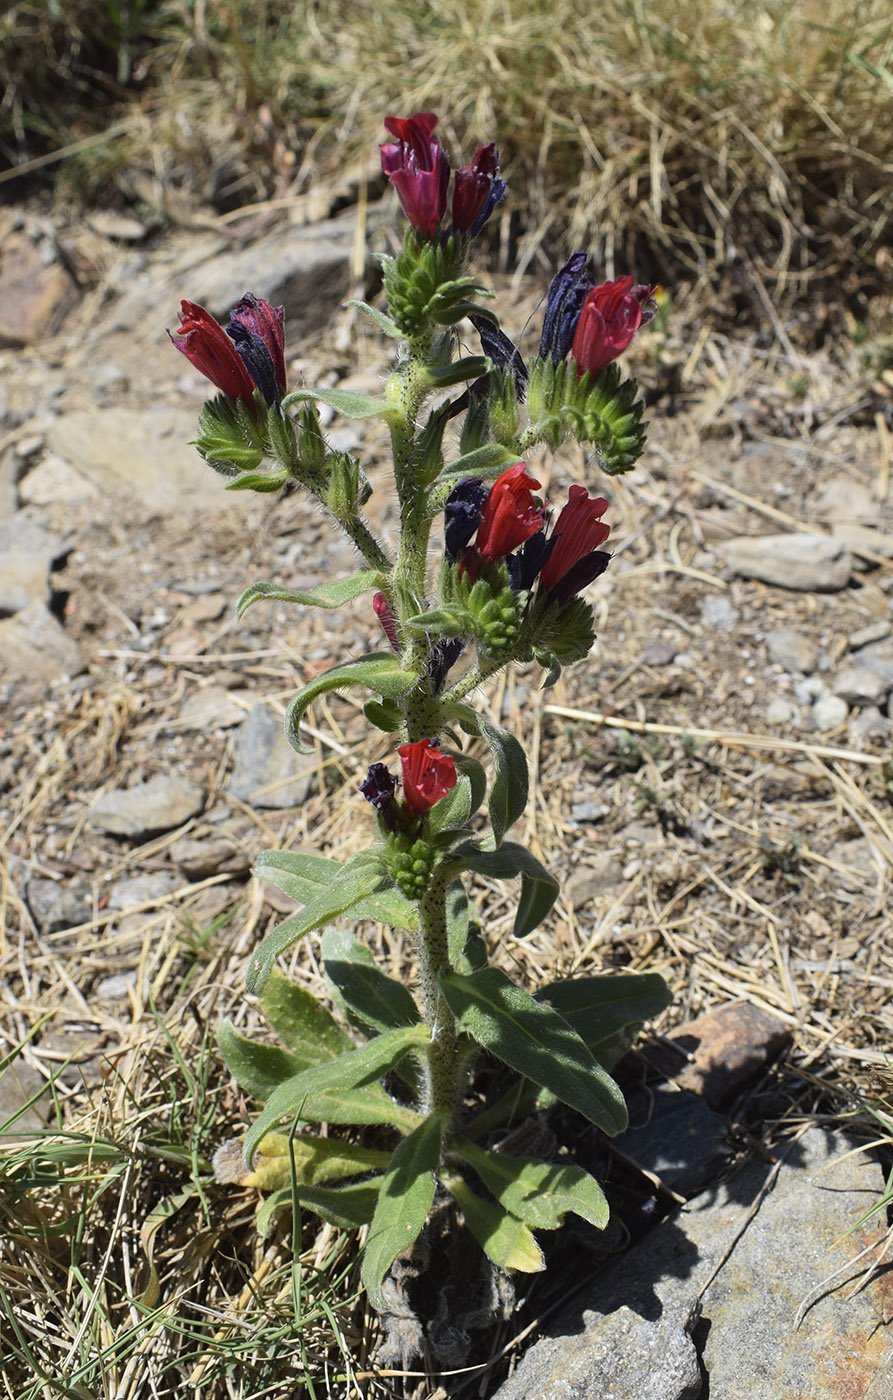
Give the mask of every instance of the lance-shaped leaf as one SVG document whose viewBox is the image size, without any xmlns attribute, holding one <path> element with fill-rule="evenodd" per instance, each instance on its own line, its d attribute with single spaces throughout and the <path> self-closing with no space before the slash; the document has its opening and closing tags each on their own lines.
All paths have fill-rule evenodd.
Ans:
<svg viewBox="0 0 893 1400">
<path fill-rule="evenodd" d="M 346 578 L 323 584 L 308 590 L 292 590 L 271 582 L 257 582 L 244 591 L 238 601 L 236 609 L 237 617 L 241 618 L 250 606 L 259 601 L 265 600 L 280 601 L 329 609 L 333 609 L 343 605 L 375 586 L 380 576 L 377 569 L 368 568 L 359 570 Z"/>
<path fill-rule="evenodd" d="M 443 389 L 470 380 L 475 380 L 486 374 L 490 368 L 490 363 L 485 356 L 471 356 L 458 359 L 451 364 L 441 369 L 429 369 L 428 374 L 433 386 L 437 389 Z"/>
<path fill-rule="evenodd" d="M 329 886 L 308 902 L 304 909 L 292 915 L 268 934 L 254 953 L 246 977 L 248 991 L 258 995 L 263 989 L 276 958 L 304 936 L 327 923 L 334 917 L 352 909 L 387 882 L 377 865 L 351 863 L 338 868 Z"/>
<path fill-rule="evenodd" d="M 335 1118 L 322 1111 L 342 1092 L 363 1089 L 365 1095 L 372 1099 L 371 1088 L 413 1048 L 420 1048 L 431 1034 L 426 1026 L 414 1026 L 386 1032 L 365 1045 L 318 1066 L 304 1070 L 278 1086 L 270 1096 L 245 1139 L 245 1159 L 250 1163 L 261 1139 L 283 1119 L 298 1119 L 302 1121 L 375 1121 L 367 1118 L 357 1119 Z M 395 1103 L 401 1126 L 416 1125 L 417 1115 Z M 378 1121 L 395 1122 L 394 1114 Z"/>
<path fill-rule="evenodd" d="M 347 390 L 332 389 L 317 391 L 302 389 L 288 394 L 283 400 L 283 408 L 309 400 L 323 403 L 346 417 L 358 420 L 375 417 L 389 417 L 400 411 L 392 402 Z"/>
<path fill-rule="evenodd" d="M 283 1211 L 292 1210 L 295 1204 L 306 1208 L 324 1220 L 343 1230 L 352 1230 L 368 1223 L 373 1217 L 383 1176 L 379 1176 L 338 1188 L 314 1186 L 297 1183 L 282 1187 L 265 1200 L 256 1217 L 256 1227 L 262 1238 L 268 1238 L 278 1217 Z"/>
<path fill-rule="evenodd" d="M 391 338 L 400 339 L 406 338 L 400 328 L 393 320 L 380 310 L 358 299 L 353 299 L 346 302 L 345 305 L 356 308 L 362 311 L 372 319 L 383 333 Z"/>
<path fill-rule="evenodd" d="M 419 1023 L 420 1014 L 412 995 L 405 985 L 388 976 L 378 968 L 369 950 L 345 930 L 331 929 L 324 934 L 321 948 L 326 977 L 341 1008 L 364 1029 L 372 1028 L 381 1031 Z"/>
<path fill-rule="evenodd" d="M 262 853 L 253 869 L 257 878 L 273 884 L 291 897 L 308 905 L 313 898 L 329 888 L 341 866 L 339 862 L 313 854 L 272 850 Z M 418 925 L 417 907 L 393 888 L 382 888 L 380 891 L 361 901 L 350 910 L 351 919 L 367 919 L 394 927 L 413 929 Z"/>
<path fill-rule="evenodd" d="M 524 751 L 517 739 L 507 731 L 482 716 L 477 716 L 478 735 L 483 738 L 493 758 L 494 770 L 488 801 L 490 819 L 497 847 L 501 845 L 505 833 L 520 817 L 526 809 L 529 791 L 528 765 Z"/>
<path fill-rule="evenodd" d="M 546 1267 L 542 1253 L 528 1226 L 521 1220 L 494 1202 L 482 1200 L 457 1172 L 443 1178 L 443 1182 L 460 1206 L 468 1227 L 490 1259 L 502 1270 L 530 1273 L 542 1271 Z"/>
<path fill-rule="evenodd" d="M 504 1208 L 533 1228 L 556 1229 L 561 1225 L 566 1213 L 573 1212 L 601 1230 L 607 1225 L 611 1209 L 598 1182 L 588 1172 L 573 1164 L 558 1164 L 486 1150 L 465 1138 L 457 1138 L 450 1144 L 455 1153 L 474 1168 L 483 1183 Z"/>
<path fill-rule="evenodd" d="M 547 1089 L 612 1136 L 627 1127 L 626 1107 L 621 1091 L 560 1014 L 538 1002 L 514 984 L 499 968 L 487 967 L 466 976 L 454 971 L 440 978 L 438 982 L 459 1029 L 519 1073 Z"/>
<path fill-rule="evenodd" d="M 551 1005 L 576 1032 L 599 1062 L 609 1068 L 626 1052 L 644 1022 L 659 1014 L 673 999 L 662 977 L 654 973 L 631 973 L 569 979 L 547 984 L 537 991 L 536 1000 Z"/>
<path fill-rule="evenodd" d="M 292 1073 L 315 1064 L 320 1064 L 354 1048 L 354 1043 L 348 1034 L 334 1019 L 329 1011 L 306 989 L 293 982 L 273 968 L 260 997 L 260 1008 L 296 1062 Z"/>
<path fill-rule="evenodd" d="M 239 1185 L 250 1185 L 266 1191 L 279 1189 L 293 1179 L 301 1184 L 318 1185 L 363 1175 L 373 1171 L 383 1171 L 389 1164 L 391 1153 L 328 1137 L 324 1138 L 308 1133 L 273 1132 L 266 1135 L 259 1145 L 251 1170 L 244 1168 L 239 1180 Z"/>
<path fill-rule="evenodd" d="M 426 1119 L 396 1149 L 381 1185 L 377 1204 L 365 1247 L 361 1273 L 362 1281 L 374 1305 L 382 1309 L 381 1283 L 396 1257 L 413 1244 L 423 1229 L 434 1198 L 436 1172 L 440 1158 L 443 1121 L 440 1115 L 433 1115 Z"/>
<path fill-rule="evenodd" d="M 355 686 L 364 686 L 386 699 L 397 699 L 407 693 L 417 681 L 417 675 L 400 667 L 399 660 L 392 652 L 380 652 L 334 667 L 318 676 L 298 692 L 289 704 L 285 718 L 285 732 L 288 740 L 299 753 L 313 752 L 301 744 L 299 726 L 305 712 L 315 698 L 329 692 Z"/>
<path fill-rule="evenodd" d="M 456 880 L 448 888 L 446 894 L 446 908 L 447 940 L 450 965 L 457 967 L 464 951 L 468 933 L 470 914 L 470 901 L 461 880 Z"/>
<path fill-rule="evenodd" d="M 472 813 L 472 788 L 470 778 L 464 774 L 460 774 L 453 789 L 430 809 L 428 820 L 428 828 L 431 837 L 448 830 L 455 830 L 464 827 Z"/>
<path fill-rule="evenodd" d="M 522 875 L 522 892 L 514 923 L 515 936 L 523 937 L 538 926 L 552 908 L 559 891 L 558 881 L 532 853 L 516 843 L 504 841 L 497 851 L 485 851 L 470 842 L 457 847 L 449 862 L 457 870 L 468 869 L 493 879 L 505 879 Z"/>
<path fill-rule="evenodd" d="M 466 453 L 447 464 L 440 476 L 429 491 L 427 514 L 433 515 L 442 509 L 447 497 L 459 481 L 465 477 L 474 476 L 487 480 L 495 480 L 505 469 L 518 461 L 518 455 L 497 443 L 487 443 Z"/>
<path fill-rule="evenodd" d="M 220 1022 L 217 1034 L 218 1048 L 227 1067 L 237 1082 L 248 1094 L 262 1102 L 266 1101 L 281 1083 L 293 1077 L 302 1067 L 300 1060 L 282 1048 L 254 1041 L 240 1034 L 227 1018 Z"/>
</svg>

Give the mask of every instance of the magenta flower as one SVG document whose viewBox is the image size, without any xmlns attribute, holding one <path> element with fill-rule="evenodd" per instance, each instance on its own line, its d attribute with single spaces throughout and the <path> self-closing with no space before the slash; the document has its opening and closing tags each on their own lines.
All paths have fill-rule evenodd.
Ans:
<svg viewBox="0 0 893 1400">
<path fill-rule="evenodd" d="M 489 564 L 500 560 L 517 548 L 543 526 L 543 510 L 532 495 L 532 490 L 537 489 L 540 483 L 526 474 L 526 463 L 519 462 L 502 473 L 490 490 L 476 538 L 476 546 L 481 557 Z"/>
<path fill-rule="evenodd" d="M 254 415 L 255 411 L 253 401 L 254 383 L 234 344 L 214 318 L 202 306 L 185 300 L 180 303 L 180 326 L 175 334 L 168 333 L 173 344 L 203 375 L 229 398 L 235 401 L 242 401 Z"/>
<path fill-rule="evenodd" d="M 632 276 L 625 276 L 615 281 L 599 285 L 588 293 L 580 311 L 570 352 L 577 365 L 579 375 L 587 371 L 594 379 L 610 363 L 627 349 L 638 329 L 654 316 L 653 287 L 633 284 Z"/>
<path fill-rule="evenodd" d="M 406 119 L 386 116 L 384 124 L 389 133 L 398 139 L 380 146 L 382 169 L 396 189 L 403 209 L 413 228 L 421 234 L 432 238 L 445 211 L 450 169 L 449 160 L 440 142 L 433 134 L 438 119 L 433 113 L 421 113 Z"/>
<path fill-rule="evenodd" d="M 454 231 L 475 236 L 480 230 L 505 192 L 506 186 L 504 181 L 498 177 L 498 152 L 494 143 L 490 142 L 479 146 L 471 163 L 455 172 L 452 205 L 452 225 Z"/>
</svg>

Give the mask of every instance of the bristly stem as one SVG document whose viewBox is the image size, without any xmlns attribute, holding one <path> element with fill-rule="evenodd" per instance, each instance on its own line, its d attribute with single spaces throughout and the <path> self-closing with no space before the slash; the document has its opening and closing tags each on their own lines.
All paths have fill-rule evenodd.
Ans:
<svg viewBox="0 0 893 1400">
<path fill-rule="evenodd" d="M 424 1098 L 422 1109 L 424 1113 L 443 1112 L 450 1118 L 455 1110 L 459 1095 L 457 1080 L 459 1063 L 455 1021 L 439 987 L 438 974 L 449 968 L 446 909 L 447 875 L 441 866 L 434 871 L 427 889 L 419 902 L 419 928 L 417 942 L 423 998 L 424 1020 L 431 1029 L 431 1038 L 427 1051 L 427 1068 Z"/>
</svg>

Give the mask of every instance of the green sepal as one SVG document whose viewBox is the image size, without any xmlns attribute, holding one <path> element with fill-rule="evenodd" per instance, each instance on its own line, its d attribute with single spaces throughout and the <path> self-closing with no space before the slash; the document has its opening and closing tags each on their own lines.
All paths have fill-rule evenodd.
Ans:
<svg viewBox="0 0 893 1400">
<path fill-rule="evenodd" d="M 620 367 L 616 362 L 609 365 L 593 381 L 586 371 L 573 386 L 568 376 L 568 399 L 565 405 L 565 420 L 578 441 L 591 443 L 597 448 L 601 468 L 609 475 L 618 475 L 632 470 L 645 448 L 646 430 L 642 423 L 644 404 L 638 396 L 638 385 L 635 379 L 622 380 Z"/>
<path fill-rule="evenodd" d="M 529 623 L 529 633 L 534 656 L 544 652 L 555 663 L 562 664 L 571 664 L 587 657 L 596 639 L 593 610 L 590 604 L 580 597 L 575 597 L 562 604 L 540 604 Z"/>
<path fill-rule="evenodd" d="M 327 982 L 339 1007 L 350 1020 L 366 1033 L 372 1030 L 383 1031 L 416 1024 L 422 1018 L 410 990 L 402 983 L 388 976 L 378 968 L 370 951 L 346 930 L 327 929 L 322 939 L 321 952 Z"/>
<path fill-rule="evenodd" d="M 545 1267 L 545 1262 L 540 1248 L 530 1229 L 525 1223 L 493 1201 L 484 1200 L 473 1191 L 457 1171 L 442 1175 L 443 1184 L 460 1206 L 467 1226 L 487 1255 L 500 1270 L 528 1273 L 541 1272 Z"/>
<path fill-rule="evenodd" d="M 471 620 L 467 612 L 461 608 L 447 605 L 411 616 L 404 621 L 403 625 L 406 631 L 415 636 L 431 635 L 438 638 L 451 638 L 470 634 Z"/>
<path fill-rule="evenodd" d="M 304 1185 L 297 1183 L 282 1188 L 264 1201 L 257 1214 L 256 1227 L 262 1238 L 269 1238 L 277 1219 L 282 1212 L 293 1209 L 295 1203 L 308 1209 L 325 1221 L 344 1231 L 356 1229 L 368 1223 L 373 1217 L 383 1176 L 379 1176 L 363 1181 L 336 1188 Z"/>
<path fill-rule="evenodd" d="M 229 491 L 248 490 L 263 494 L 269 494 L 280 490 L 289 481 L 289 473 L 283 469 L 276 472 L 266 473 L 248 472 L 238 476 L 228 482 L 225 489 Z"/>
<path fill-rule="evenodd" d="M 409 691 L 417 681 L 416 673 L 403 669 L 392 652 L 377 652 L 334 667 L 318 676 L 295 695 L 288 707 L 285 718 L 285 731 L 287 740 L 297 752 L 305 754 L 313 751 L 301 743 L 299 732 L 300 721 L 312 701 L 323 694 L 351 686 L 364 686 L 386 699 L 399 699 Z"/>
<path fill-rule="evenodd" d="M 329 885 L 307 903 L 304 909 L 292 915 L 268 934 L 253 954 L 246 976 L 246 985 L 249 992 L 259 994 L 263 989 L 276 958 L 309 933 L 329 922 L 333 918 L 353 909 L 369 896 L 379 891 L 385 883 L 385 876 L 379 864 L 367 860 L 355 861 L 338 867 Z"/>
<path fill-rule="evenodd" d="M 240 619 L 251 605 L 261 600 L 278 601 L 331 609 L 344 605 L 377 585 L 381 576 L 377 570 L 367 567 L 345 578 L 322 584 L 309 590 L 291 590 L 272 582 L 257 582 L 243 592 L 236 605 L 236 616 Z"/>
<path fill-rule="evenodd" d="M 434 1198 L 437 1169 L 440 1161 L 443 1121 L 441 1115 L 430 1115 L 396 1148 L 382 1183 L 374 1216 L 370 1226 L 362 1262 L 361 1277 L 373 1305 L 382 1310 L 384 1305 L 381 1287 L 386 1274 L 397 1257 L 413 1245 L 424 1227 Z"/>
<path fill-rule="evenodd" d="M 344 304 L 349 307 L 355 307 L 370 317 L 384 334 L 393 339 L 402 339 L 404 335 L 400 328 L 393 320 L 380 310 L 361 300 L 353 299 L 348 301 Z"/>
<path fill-rule="evenodd" d="M 497 850 L 484 850 L 477 844 L 470 842 L 455 849 L 450 858 L 450 865 L 456 870 L 471 870 L 492 879 L 522 878 L 522 891 L 514 925 L 515 936 L 524 937 L 539 925 L 551 910 L 559 891 L 558 881 L 531 852 L 516 843 L 504 841 Z"/>
<path fill-rule="evenodd" d="M 552 652 L 534 647 L 534 656 L 538 664 L 546 673 L 542 683 L 542 688 L 546 689 L 555 685 L 562 674 L 562 664 Z"/>
<path fill-rule="evenodd" d="M 610 1208 L 600 1185 L 589 1173 L 574 1164 L 559 1164 L 482 1149 L 466 1138 L 458 1137 L 451 1140 L 451 1150 L 475 1170 L 483 1183 L 504 1209 L 534 1228 L 553 1230 L 559 1228 L 568 1212 L 573 1212 L 600 1230 L 608 1224 Z"/>
<path fill-rule="evenodd" d="M 252 871 L 259 878 L 273 884 L 291 897 L 305 904 L 331 887 L 342 863 L 322 856 L 300 852 L 270 850 L 262 853 Z M 390 926 L 413 930 L 418 926 L 417 908 L 393 889 L 383 888 L 378 892 L 364 899 L 350 909 L 351 919 L 366 919 Z M 372 853 L 361 853 L 373 859 Z"/>
<path fill-rule="evenodd" d="M 221 475 L 233 477 L 240 471 L 252 471 L 260 465 L 265 455 L 264 426 L 267 410 L 264 403 L 257 420 L 241 401 L 235 402 L 220 394 L 204 403 L 199 417 L 198 436 L 191 443 L 211 467 Z"/>
<path fill-rule="evenodd" d="M 499 968 L 487 967 L 467 976 L 453 971 L 437 979 L 459 1029 L 519 1073 L 554 1093 L 560 1100 L 581 1113 L 612 1137 L 627 1126 L 626 1106 L 620 1090 L 563 1017 L 516 986 Z"/>
<path fill-rule="evenodd" d="M 246 1137 L 244 1151 L 246 1162 L 251 1163 L 255 1151 L 263 1137 L 283 1119 L 340 1122 L 397 1122 L 402 1126 L 417 1122 L 417 1115 L 390 1100 L 383 1090 L 378 1096 L 374 1091 L 378 1080 L 391 1070 L 413 1049 L 420 1049 L 430 1037 L 430 1029 L 418 1025 L 388 1031 L 363 1045 L 321 1065 L 306 1069 L 280 1084 L 273 1092 Z M 339 1095 L 358 1100 L 365 1116 L 348 1118 L 331 1116 Z M 378 1117 L 365 1117 L 367 1105 Z M 383 1114 L 381 1100 L 385 1099 L 390 1109 Z M 363 1089 L 363 1094 L 351 1095 L 351 1091 Z"/>
<path fill-rule="evenodd" d="M 656 1016 L 670 1004 L 672 995 L 663 978 L 657 973 L 611 973 L 600 976 L 565 979 L 544 985 L 535 994 L 535 999 L 552 1007 L 577 1033 L 597 1060 L 608 1070 L 629 1049 L 644 1022 Z"/>
<path fill-rule="evenodd" d="M 358 420 L 376 417 L 391 418 L 397 411 L 393 403 L 385 399 L 381 399 L 347 390 L 330 389 L 317 391 L 302 389 L 291 393 L 283 399 L 283 408 L 309 400 L 322 403 L 346 417 Z"/>
</svg>

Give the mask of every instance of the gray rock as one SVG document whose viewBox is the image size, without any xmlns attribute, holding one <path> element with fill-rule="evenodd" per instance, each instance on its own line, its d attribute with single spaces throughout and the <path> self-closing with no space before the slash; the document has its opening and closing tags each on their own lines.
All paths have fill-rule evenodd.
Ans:
<svg viewBox="0 0 893 1400">
<path fill-rule="evenodd" d="M 131 988 L 135 987 L 136 977 L 134 973 L 128 974 L 115 974 L 101 980 L 96 984 L 95 993 L 99 999 L 110 1002 L 127 1000 Z"/>
<path fill-rule="evenodd" d="M 876 671 L 867 666 L 854 665 L 845 668 L 836 674 L 831 683 L 833 693 L 851 704 L 857 705 L 875 703 L 885 698 L 891 686 Z"/>
<path fill-rule="evenodd" d="M 676 656 L 679 648 L 677 643 L 661 638 L 656 638 L 646 644 L 642 651 L 640 659 L 643 665 L 662 666 L 671 664 Z"/>
<path fill-rule="evenodd" d="M 232 727 L 244 721 L 251 707 L 253 697 L 250 691 L 233 692 L 221 686 L 210 685 L 188 697 L 181 708 L 179 718 L 179 726 L 188 730 L 202 730 Z"/>
<path fill-rule="evenodd" d="M 571 805 L 570 817 L 575 821 L 588 822 L 596 822 L 602 820 L 611 810 L 607 805 L 589 800 Z"/>
<path fill-rule="evenodd" d="M 768 704 L 766 712 L 767 721 L 774 726 L 798 725 L 800 721 L 800 713 L 799 708 L 792 700 L 782 696 L 777 696 Z"/>
<path fill-rule="evenodd" d="M 711 594 L 704 599 L 701 606 L 701 617 L 705 626 L 720 631 L 733 631 L 740 618 L 739 612 L 725 594 Z"/>
<path fill-rule="evenodd" d="M 860 648 L 852 653 L 850 659 L 852 664 L 861 667 L 867 667 L 872 670 L 884 681 L 888 688 L 893 688 L 893 637 L 889 637 Z"/>
<path fill-rule="evenodd" d="M 893 630 L 889 621 L 885 619 L 876 619 L 848 635 L 848 644 L 851 651 L 855 651 L 864 646 L 890 637 Z"/>
<path fill-rule="evenodd" d="M 726 1182 L 700 1196 L 658 1226 L 596 1278 L 526 1354 L 513 1377 L 495 1393 L 497 1400 L 693 1400 L 702 1393 L 699 1358 L 712 1394 L 724 1400 L 778 1400 L 781 1395 L 816 1400 L 867 1400 L 873 1380 L 891 1368 L 891 1343 L 879 1321 L 887 1315 L 883 1276 L 856 1292 L 850 1285 L 869 1265 L 859 1252 L 881 1244 L 887 1223 L 876 1218 L 853 1230 L 860 1216 L 881 1198 L 885 1173 L 868 1153 L 851 1153 L 853 1144 L 843 1136 L 814 1128 L 785 1147 L 773 1182 L 770 1163 L 757 1158 Z"/>
<path fill-rule="evenodd" d="M 851 577 L 853 566 L 852 555 L 842 540 L 823 535 L 798 534 L 740 537 L 729 541 L 719 547 L 728 566 L 735 574 L 797 591 L 834 591 L 845 587 Z"/>
<path fill-rule="evenodd" d="M 40 559 L 48 572 L 53 567 L 62 563 L 70 550 L 70 546 L 48 532 L 36 522 L 19 513 L 11 518 L 0 522 L 0 556 L 8 552 L 27 554 Z"/>
<path fill-rule="evenodd" d="M 850 522 L 860 520 L 872 523 L 877 519 L 878 504 L 869 488 L 860 482 L 847 476 L 839 476 L 827 483 L 819 492 L 813 504 L 813 512 L 818 519 L 835 522 L 844 521 Z"/>
<path fill-rule="evenodd" d="M 813 676 L 797 681 L 794 686 L 794 695 L 798 703 L 802 705 L 810 705 L 819 698 L 828 694 L 828 689 L 825 683 L 820 677 Z"/>
<path fill-rule="evenodd" d="M 815 670 L 818 660 L 818 649 L 812 641 L 798 633 L 788 629 L 774 629 L 766 634 L 766 645 L 770 659 L 788 672 L 798 672 L 809 674 Z"/>
<path fill-rule="evenodd" d="M 173 830 L 201 812 L 205 802 L 205 790 L 197 784 L 176 774 L 158 776 L 127 789 L 116 789 L 101 796 L 91 805 L 88 821 L 95 827 L 116 836 L 139 839 Z"/>
<path fill-rule="evenodd" d="M 42 934 L 58 932 L 84 924 L 91 918 L 92 906 L 90 891 L 85 885 L 76 883 L 65 884 L 46 878 L 35 878 L 28 881 L 25 890 L 29 909 L 38 928 Z"/>
<path fill-rule="evenodd" d="M 50 597 L 48 570 L 46 561 L 29 553 L 18 551 L 5 551 L 0 554 L 0 615 L 7 617 L 21 611 L 31 603 L 42 605 L 48 604 Z"/>
<path fill-rule="evenodd" d="M 260 702 L 253 706 L 246 721 L 237 732 L 234 743 L 235 769 L 227 789 L 242 800 L 262 808 L 286 808 L 298 805 L 305 800 L 310 790 L 317 763 L 315 755 L 304 756 L 296 754 L 286 741 L 280 721 Z"/>
<path fill-rule="evenodd" d="M 832 523 L 832 532 L 834 536 L 843 540 L 847 546 L 857 557 L 861 555 L 867 556 L 870 562 L 871 556 L 887 559 L 893 558 L 893 536 L 867 526 L 851 522 Z"/>
<path fill-rule="evenodd" d="M 251 857 L 232 840 L 225 837 L 212 837 L 202 838 L 183 838 L 171 847 L 169 854 L 186 877 L 191 880 L 199 880 L 225 871 L 236 877 L 248 876 L 251 868 Z"/>
<path fill-rule="evenodd" d="M 588 864 L 578 866 L 568 878 L 565 888 L 566 895 L 572 907 L 576 911 L 585 908 L 595 897 L 606 889 L 619 883 L 623 878 L 623 862 L 619 855 L 614 852 L 600 852 Z"/>
<path fill-rule="evenodd" d="M 63 457 L 55 453 L 47 453 L 27 474 L 19 483 L 19 497 L 22 504 L 46 506 L 64 502 L 72 504 L 98 498 L 101 494 L 100 489 Z"/>
<path fill-rule="evenodd" d="M 812 709 L 812 715 L 817 730 L 822 733 L 828 733 L 839 728 L 846 720 L 849 713 L 849 708 L 846 701 L 839 696 L 827 693 L 817 697 Z"/>
<path fill-rule="evenodd" d="M 631 1126 L 615 1140 L 615 1145 L 641 1168 L 657 1177 L 676 1194 L 691 1197 L 716 1178 L 728 1160 L 726 1121 L 711 1108 L 700 1094 L 664 1083 L 627 1095 Z"/>
<path fill-rule="evenodd" d="M 0 1075 L 0 1131 L 4 1134 L 28 1134 L 45 1132 L 47 1124 L 47 1115 L 52 1107 L 52 1096 L 46 1093 L 47 1081 L 33 1066 L 26 1063 L 19 1056 Z"/>
<path fill-rule="evenodd" d="M 82 674 L 87 668 L 87 663 L 79 648 L 44 605 L 36 600 L 12 616 L 0 621 L 0 679 L 48 682 Z"/>
<path fill-rule="evenodd" d="M 851 717 L 847 730 L 848 742 L 851 747 L 859 748 L 863 743 L 873 739 L 888 740 L 890 733 L 890 724 L 889 719 L 885 718 L 876 706 L 865 706 Z"/>
<path fill-rule="evenodd" d="M 108 893 L 108 908 L 116 910 L 129 910 L 137 906 L 150 904 L 163 898 L 175 888 L 177 883 L 176 877 L 170 871 L 156 871 L 130 877 L 113 884 Z"/>
</svg>

